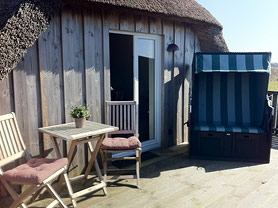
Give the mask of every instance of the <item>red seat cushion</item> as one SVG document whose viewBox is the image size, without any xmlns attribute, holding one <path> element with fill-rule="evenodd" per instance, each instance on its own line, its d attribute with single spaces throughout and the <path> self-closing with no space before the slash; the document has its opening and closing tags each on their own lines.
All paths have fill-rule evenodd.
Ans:
<svg viewBox="0 0 278 208">
<path fill-rule="evenodd" d="M 102 143 L 101 148 L 101 149 L 106 150 L 126 150 L 135 149 L 141 147 L 141 143 L 137 137 L 133 136 L 132 137 L 126 138 L 121 137 L 109 138 L 105 138 Z"/>
<path fill-rule="evenodd" d="M 36 184 L 41 184 L 45 179 L 54 174 L 54 173 L 68 164 L 68 159 L 66 158 L 57 159 L 39 158 L 33 158 L 26 163 L 5 172 L 4 172 L 3 176 L 2 176 L 4 180 L 10 181 L 21 182 L 26 182 Z"/>
</svg>

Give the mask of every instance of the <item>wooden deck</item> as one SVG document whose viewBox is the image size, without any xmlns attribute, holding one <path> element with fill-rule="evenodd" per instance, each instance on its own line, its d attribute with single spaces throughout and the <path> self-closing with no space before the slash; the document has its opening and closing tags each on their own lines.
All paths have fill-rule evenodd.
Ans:
<svg viewBox="0 0 278 208">
<path fill-rule="evenodd" d="M 198 160 L 194 160 L 188 159 L 187 152 L 187 146 L 185 145 L 162 151 L 155 152 L 159 157 L 144 161 L 142 169 L 141 189 L 139 191 L 135 186 L 136 180 L 123 180 L 116 183 L 108 183 L 108 196 L 104 196 L 102 191 L 97 192 L 78 199 L 78 207 L 83 208 L 101 208 L 136 208 L 151 207 L 155 208 L 164 207 L 170 208 L 197 207 L 216 208 L 231 207 L 254 208 L 265 207 L 269 208 L 274 207 L 278 207 L 278 149 L 272 149 L 270 164 L 262 164 L 218 161 Z M 48 195 L 44 194 L 30 207 L 44 207 L 50 199 Z M 66 203 L 70 203 L 65 192 L 61 194 Z M 9 202 L 7 198 L 4 202 L 2 199 L 1 205 Z M 74 184 L 73 188 L 78 189 L 79 184 Z M 87 183 L 93 182 L 93 178 Z"/>
</svg>

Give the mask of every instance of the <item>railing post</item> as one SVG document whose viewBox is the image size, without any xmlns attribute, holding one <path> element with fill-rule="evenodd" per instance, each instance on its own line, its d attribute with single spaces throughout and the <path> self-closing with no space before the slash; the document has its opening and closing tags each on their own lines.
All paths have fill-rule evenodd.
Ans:
<svg viewBox="0 0 278 208">
<path fill-rule="evenodd" d="M 278 129 L 277 114 L 277 100 L 278 92 L 274 91 L 268 91 L 268 95 L 271 96 L 272 96 L 272 107 L 274 108 L 273 127 L 273 133 L 276 134 L 278 133 Z"/>
</svg>

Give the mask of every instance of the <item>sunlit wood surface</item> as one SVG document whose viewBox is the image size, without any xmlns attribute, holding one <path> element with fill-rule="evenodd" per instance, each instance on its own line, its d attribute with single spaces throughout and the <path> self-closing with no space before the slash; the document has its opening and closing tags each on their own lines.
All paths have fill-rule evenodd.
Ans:
<svg viewBox="0 0 278 208">
<path fill-rule="evenodd" d="M 188 147 L 185 145 L 170 149 L 153 152 L 160 156 L 144 161 L 141 170 L 141 190 L 136 189 L 136 180 L 126 180 L 108 183 L 108 196 L 104 196 L 102 191 L 87 195 L 82 198 L 78 198 L 77 203 L 79 208 L 140 208 L 147 207 L 160 208 L 158 207 L 177 208 L 205 207 L 207 208 L 240 207 L 244 208 L 265 207 L 269 208 L 278 206 L 277 200 L 278 196 L 278 150 L 272 149 L 270 164 L 263 164 L 219 161 L 197 160 L 188 159 Z M 43 194 L 35 203 L 29 207 L 44 207 L 51 198 L 47 194 Z M 70 201 L 67 197 L 66 188 L 61 195 L 64 201 L 71 206 Z M 1 201 L 1 207 L 7 207 L 10 200 L 6 199 Z M 81 183 L 73 184 L 73 188 L 77 189 L 81 188 Z M 88 184 L 94 180 L 93 175 Z"/>
</svg>

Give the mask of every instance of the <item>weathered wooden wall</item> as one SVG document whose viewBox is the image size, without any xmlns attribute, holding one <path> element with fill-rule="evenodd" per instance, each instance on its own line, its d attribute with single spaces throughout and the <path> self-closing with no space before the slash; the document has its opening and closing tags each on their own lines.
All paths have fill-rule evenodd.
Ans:
<svg viewBox="0 0 278 208">
<path fill-rule="evenodd" d="M 131 12 L 131 10 L 121 9 L 102 8 L 90 6 L 84 8 L 66 8 L 54 18 L 49 28 L 29 50 L 24 58 L 9 77 L 0 84 L 0 114 L 15 111 L 24 140 L 32 155 L 54 156 L 50 140 L 38 133 L 37 128 L 72 121 L 69 114 L 71 106 L 75 104 L 86 104 L 92 113 L 90 120 L 103 122 L 104 115 L 103 102 L 110 99 L 109 29 L 156 34 L 162 35 L 162 67 L 162 119 L 162 143 L 164 147 L 188 141 L 186 123 L 188 115 L 189 90 L 191 86 L 191 68 L 194 52 L 200 51 L 200 45 L 196 36 L 189 25 L 167 17 L 151 15 L 145 13 Z M 78 167 L 72 172 L 75 174 L 81 171 L 86 162 L 83 158 L 87 153 L 83 146 L 78 149 L 76 159 L 73 163 Z M 180 50 L 174 53 L 166 50 L 169 43 L 176 43 Z M 67 144 L 60 144 L 66 156 Z"/>
</svg>

